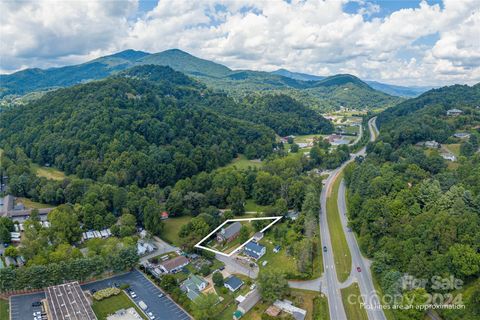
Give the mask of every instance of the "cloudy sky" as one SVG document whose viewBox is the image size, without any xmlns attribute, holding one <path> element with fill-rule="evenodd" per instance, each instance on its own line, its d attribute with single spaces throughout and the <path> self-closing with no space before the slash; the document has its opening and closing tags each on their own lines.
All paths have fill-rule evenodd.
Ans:
<svg viewBox="0 0 480 320">
<path fill-rule="evenodd" d="M 31 67 L 45 68 L 79 63 L 129 48 L 151 52 L 157 52 L 172 48 L 178 48 L 203 58 L 213 60 L 235 69 L 252 69 L 270 71 L 280 68 L 320 75 L 329 75 L 337 73 L 351 73 L 366 79 L 404 85 L 437 85 L 480 82 L 480 0 L 381 1 L 377 0 L 288 0 L 219 0 L 192 1 L 188 0 L 120 0 L 8 1 L 0 0 L 0 73 L 9 73 Z"/>
</svg>

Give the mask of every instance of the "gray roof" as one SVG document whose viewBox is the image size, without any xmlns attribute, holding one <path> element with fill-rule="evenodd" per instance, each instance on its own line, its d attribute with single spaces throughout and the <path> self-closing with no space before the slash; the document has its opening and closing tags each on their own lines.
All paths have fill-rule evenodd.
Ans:
<svg viewBox="0 0 480 320">
<path fill-rule="evenodd" d="M 231 276 L 226 280 L 225 280 L 224 284 L 227 285 L 228 285 L 235 291 L 243 285 L 243 281 L 235 276 Z"/>
<path fill-rule="evenodd" d="M 219 232 L 221 236 L 227 239 L 239 232 L 242 226 L 240 222 L 237 221 L 225 228 L 222 228 L 220 232 Z"/>
<path fill-rule="evenodd" d="M 242 308 L 245 313 L 247 312 L 255 306 L 255 304 L 257 304 L 261 297 L 259 292 L 258 289 L 253 289 L 238 306 L 238 308 Z"/>
</svg>

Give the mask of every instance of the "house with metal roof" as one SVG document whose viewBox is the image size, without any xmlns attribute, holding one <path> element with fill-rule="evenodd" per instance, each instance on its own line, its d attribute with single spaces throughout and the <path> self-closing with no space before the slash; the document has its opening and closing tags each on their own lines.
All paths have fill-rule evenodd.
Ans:
<svg viewBox="0 0 480 320">
<path fill-rule="evenodd" d="M 237 277 L 233 275 L 232 275 L 224 281 L 224 286 L 232 292 L 234 292 L 238 290 L 243 285 L 243 281 Z"/>
<path fill-rule="evenodd" d="M 188 265 L 189 262 L 187 258 L 183 256 L 177 256 L 177 257 L 167 260 L 161 263 L 159 266 L 162 271 L 166 273 L 175 273 L 181 270 L 184 266 Z"/>
<path fill-rule="evenodd" d="M 255 290 L 250 291 L 245 298 L 241 303 L 239 303 L 237 310 L 241 311 L 244 315 L 245 314 L 250 310 L 259 302 L 261 297 L 260 293 L 257 289 L 253 289 Z"/>
<path fill-rule="evenodd" d="M 253 241 L 250 241 L 250 242 L 246 244 L 243 250 L 243 253 L 248 256 L 256 260 L 260 259 L 266 252 L 266 248 L 263 246 Z"/>
<path fill-rule="evenodd" d="M 241 223 L 237 221 L 225 228 L 222 228 L 219 233 L 218 231 L 216 238 L 218 242 L 222 243 L 223 242 L 229 242 L 233 240 L 239 235 L 241 227 L 242 227 Z"/>
</svg>

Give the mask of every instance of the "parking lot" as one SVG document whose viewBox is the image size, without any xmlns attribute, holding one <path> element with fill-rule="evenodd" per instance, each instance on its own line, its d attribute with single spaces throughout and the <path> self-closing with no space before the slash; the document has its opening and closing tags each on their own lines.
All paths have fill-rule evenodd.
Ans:
<svg viewBox="0 0 480 320">
<path fill-rule="evenodd" d="M 120 284 L 128 283 L 137 296 L 134 300 L 137 304 L 142 300 L 148 307 L 147 312 L 151 312 L 155 317 L 155 319 L 166 320 L 186 320 L 191 319 L 189 315 L 179 307 L 141 273 L 135 269 L 134 271 L 107 279 L 87 284 L 80 286 L 85 290 L 98 290 Z M 39 293 L 35 294 L 14 296 L 10 298 L 12 315 L 12 320 L 33 320 L 34 309 L 31 303 L 45 298 L 45 293 Z M 159 297 L 160 293 L 164 296 Z"/>
<path fill-rule="evenodd" d="M 45 299 L 45 295 L 42 291 L 41 293 L 37 293 L 33 294 L 12 296 L 10 299 L 11 316 L 12 320 L 27 320 L 34 319 L 33 312 L 38 312 L 39 308 L 32 307 L 32 303 L 40 300 Z"/>
</svg>

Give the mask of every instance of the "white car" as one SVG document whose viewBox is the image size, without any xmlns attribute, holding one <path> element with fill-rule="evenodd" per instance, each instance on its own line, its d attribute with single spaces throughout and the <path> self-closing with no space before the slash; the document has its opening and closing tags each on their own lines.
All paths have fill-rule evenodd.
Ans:
<svg viewBox="0 0 480 320">
<path fill-rule="evenodd" d="M 154 318 L 155 320 L 155 317 L 152 312 L 148 312 L 147 314 L 149 317 L 149 318 L 153 320 Z"/>
<path fill-rule="evenodd" d="M 137 296 L 135 292 L 131 291 L 130 294 L 132 298 L 136 298 Z"/>
</svg>

